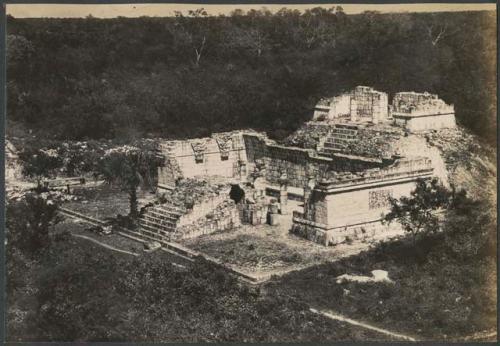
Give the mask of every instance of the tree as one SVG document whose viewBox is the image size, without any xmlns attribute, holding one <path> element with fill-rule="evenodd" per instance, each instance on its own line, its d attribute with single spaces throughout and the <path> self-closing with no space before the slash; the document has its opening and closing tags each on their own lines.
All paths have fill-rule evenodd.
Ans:
<svg viewBox="0 0 500 346">
<path fill-rule="evenodd" d="M 51 176 L 55 171 L 63 166 L 63 162 L 61 158 L 58 154 L 57 150 L 53 149 L 40 149 L 28 148 L 20 153 L 19 157 L 23 164 L 22 173 L 27 176 L 35 178 L 38 186 L 40 186 L 42 178 Z"/>
<path fill-rule="evenodd" d="M 34 193 L 27 193 L 18 200 L 11 200 L 7 202 L 6 217 L 7 241 L 10 247 L 18 249 L 26 255 L 32 257 L 39 253 L 39 251 L 46 248 L 50 244 L 49 231 L 50 227 L 56 225 L 61 219 L 57 216 L 58 203 L 47 193 L 38 194 Z"/>
<path fill-rule="evenodd" d="M 464 190 L 455 193 L 453 190 L 453 195 L 443 227 L 445 238 L 445 244 L 448 252 L 452 253 L 455 258 L 463 258 L 465 261 L 482 259 L 486 256 L 496 257 L 496 223 L 495 206 L 486 200 L 474 200 L 468 197 Z"/>
<path fill-rule="evenodd" d="M 243 51 L 249 51 L 256 55 L 257 58 L 260 58 L 264 50 L 268 48 L 267 38 L 263 32 L 257 28 L 247 28 L 243 29 L 235 28 L 228 32 L 225 39 L 225 47 L 230 50 Z"/>
<path fill-rule="evenodd" d="M 194 66 L 199 68 L 200 60 L 206 48 L 209 30 L 207 19 L 208 13 L 202 8 L 194 10 L 188 10 L 188 18 L 184 17 L 182 13 L 178 11 L 175 11 L 175 16 L 177 20 L 176 24 L 182 31 L 186 39 L 194 51 L 195 55 Z"/>
<path fill-rule="evenodd" d="M 119 147 L 107 150 L 100 162 L 100 170 L 105 180 L 109 183 L 116 183 L 120 185 L 124 191 L 129 192 L 130 212 L 131 217 L 138 217 L 137 189 L 146 177 L 163 162 L 162 158 L 158 156 L 152 145 L 144 145 L 142 148 L 135 146 L 124 145 Z"/>
<path fill-rule="evenodd" d="M 28 40 L 23 36 L 19 35 L 7 35 L 6 43 L 7 47 L 6 54 L 7 52 L 7 61 L 9 68 L 10 72 L 19 73 L 26 77 L 28 76 L 25 62 L 31 58 L 34 54 L 35 50 L 32 42 Z"/>
<path fill-rule="evenodd" d="M 411 234 L 414 245 L 418 236 L 422 234 L 429 234 L 439 230 L 439 220 L 438 211 L 446 209 L 450 204 L 452 197 L 452 193 L 441 184 L 437 178 L 433 178 L 430 182 L 420 179 L 417 181 L 415 190 L 411 192 L 409 197 L 404 196 L 399 199 L 390 197 L 389 202 L 391 206 L 391 211 L 383 217 L 385 221 L 389 223 L 396 219 L 402 226 L 404 231 Z"/>
</svg>

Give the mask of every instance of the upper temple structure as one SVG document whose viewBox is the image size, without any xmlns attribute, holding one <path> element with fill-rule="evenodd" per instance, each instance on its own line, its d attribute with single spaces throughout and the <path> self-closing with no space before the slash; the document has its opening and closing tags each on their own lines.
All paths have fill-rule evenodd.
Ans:
<svg viewBox="0 0 500 346">
<path fill-rule="evenodd" d="M 387 121 L 389 119 L 388 102 L 388 94 L 378 91 L 370 87 L 362 86 L 358 86 L 353 91 L 336 96 L 331 98 L 323 99 L 316 105 L 313 120 L 323 121 L 324 120 L 344 120 L 352 122 L 370 122 L 375 123 Z"/>
<path fill-rule="evenodd" d="M 245 223 L 256 225 L 262 223 L 276 224 L 278 219 L 292 233 L 324 245 L 330 245 L 359 237 L 375 236 L 388 230 L 381 222 L 382 215 L 389 210 L 389 199 L 409 195 L 418 180 L 438 177 L 445 185 L 447 181 L 446 167 L 438 149 L 428 146 L 420 132 L 455 127 L 454 108 L 433 94 L 409 92 L 396 93 L 389 104 L 388 95 L 369 87 L 359 86 L 350 92 L 322 100 L 315 107 L 312 121 L 306 123 L 297 131 L 280 143 L 270 139 L 264 134 L 249 130 L 215 133 L 211 137 L 164 142 L 159 148 L 167 163 L 158 171 L 158 194 L 163 197 L 164 203 L 146 208 L 141 217 L 142 234 L 151 238 L 168 240 L 193 237 L 221 230 L 228 230 Z"/>
<path fill-rule="evenodd" d="M 435 94 L 410 92 L 400 92 L 395 94 L 389 106 L 388 95 L 383 92 L 377 91 L 370 87 L 362 86 L 357 86 L 354 90 L 337 96 L 320 100 L 316 106 L 314 112 L 313 121 L 347 122 L 354 123 L 390 123 L 402 127 L 411 132 L 455 127 L 455 114 L 453 105 L 448 105 Z"/>
<path fill-rule="evenodd" d="M 451 128 L 455 127 L 455 114 L 453 105 L 448 105 L 435 94 L 410 92 L 399 92 L 394 97 L 389 112 L 394 119 L 394 123 L 405 128 L 413 132 L 417 131 L 430 130 L 444 128 Z"/>
</svg>

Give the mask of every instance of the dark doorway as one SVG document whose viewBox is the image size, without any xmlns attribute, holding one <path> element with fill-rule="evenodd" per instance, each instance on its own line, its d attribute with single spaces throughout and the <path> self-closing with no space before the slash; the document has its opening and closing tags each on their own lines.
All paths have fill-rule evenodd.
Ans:
<svg viewBox="0 0 500 346">
<path fill-rule="evenodd" d="M 238 203 L 244 198 L 245 194 L 244 190 L 238 185 L 236 184 L 234 185 L 232 185 L 229 195 L 231 199 L 235 201 L 235 203 Z"/>
</svg>

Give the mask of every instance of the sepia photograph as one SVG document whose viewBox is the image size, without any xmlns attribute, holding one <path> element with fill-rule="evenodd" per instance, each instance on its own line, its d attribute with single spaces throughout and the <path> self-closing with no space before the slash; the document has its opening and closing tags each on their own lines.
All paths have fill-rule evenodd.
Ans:
<svg viewBox="0 0 500 346">
<path fill-rule="evenodd" d="M 497 293 L 497 6 L 496 2 L 375 4 L 329 3 L 233 4 L 195 3 L 63 4 L 6 4 L 4 9 L 5 57 L 4 161 L 5 165 L 4 298 L 5 343 L 61 342 L 194 343 L 421 342 L 460 343 L 498 342 Z"/>
</svg>

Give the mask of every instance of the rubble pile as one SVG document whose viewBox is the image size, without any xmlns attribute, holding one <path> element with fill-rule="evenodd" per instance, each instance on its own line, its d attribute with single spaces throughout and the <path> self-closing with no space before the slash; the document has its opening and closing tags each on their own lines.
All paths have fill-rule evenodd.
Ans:
<svg viewBox="0 0 500 346">
<path fill-rule="evenodd" d="M 344 154 L 360 156 L 371 158 L 389 158 L 393 155 L 397 154 L 392 149 L 392 143 L 402 137 L 400 131 L 389 131 L 388 129 L 368 128 L 361 127 L 357 129 L 356 134 L 347 138 L 345 134 L 339 133 L 340 129 L 334 129 L 325 142 L 325 150 L 331 148 L 336 152 Z"/>
<path fill-rule="evenodd" d="M 174 190 L 167 190 L 160 199 L 179 208 L 188 210 L 192 209 L 195 204 L 204 201 L 220 196 L 221 193 L 225 193 L 228 185 L 220 183 L 213 184 L 206 180 L 186 178 L 178 181 Z"/>
<path fill-rule="evenodd" d="M 457 128 L 458 129 L 444 129 L 437 131 L 427 132 L 424 136 L 428 144 L 437 148 L 442 152 L 446 163 L 448 166 L 453 167 L 460 163 L 471 164 L 471 160 L 474 156 L 483 155 L 489 148 L 482 147 L 474 136 L 461 129 Z"/>
<path fill-rule="evenodd" d="M 330 132 L 332 128 L 326 124 L 320 124 L 313 122 L 307 122 L 296 131 L 283 140 L 283 145 L 289 146 L 293 146 L 308 149 L 316 149 L 321 142 Z"/>
<path fill-rule="evenodd" d="M 179 227 L 172 236 L 176 239 L 184 239 L 196 237 L 200 235 L 212 233 L 216 231 L 223 231 L 232 229 L 236 227 L 240 226 L 240 219 L 239 212 L 234 201 L 229 199 L 221 203 L 209 213 L 202 217 L 198 218 L 195 222 Z"/>
<path fill-rule="evenodd" d="M 449 176 L 449 182 L 457 188 L 464 188 L 472 198 L 486 199 L 490 200 L 493 205 L 496 204 L 496 192 L 497 188 L 496 184 L 497 168 L 495 164 L 496 160 L 496 155 L 495 148 L 485 145 L 481 145 L 475 136 L 462 129 L 458 128 L 429 132 L 423 135 L 429 145 L 438 149 L 444 160 Z"/>
</svg>

